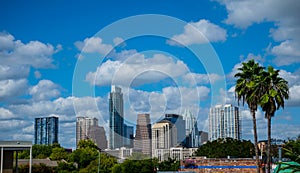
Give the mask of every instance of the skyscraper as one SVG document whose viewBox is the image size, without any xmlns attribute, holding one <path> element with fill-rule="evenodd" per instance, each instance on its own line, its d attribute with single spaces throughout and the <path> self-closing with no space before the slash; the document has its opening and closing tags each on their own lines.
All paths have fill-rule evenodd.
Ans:
<svg viewBox="0 0 300 173">
<path fill-rule="evenodd" d="M 189 110 L 185 110 L 185 111 L 183 115 L 183 119 L 185 120 L 185 124 L 186 130 L 185 128 L 186 141 L 185 145 L 188 147 L 198 147 L 199 145 L 199 140 L 197 140 L 199 135 L 198 136 L 198 132 L 197 121 L 194 115 Z"/>
<path fill-rule="evenodd" d="M 107 142 L 108 144 L 107 140 L 104 127 L 102 127 L 97 125 L 93 127 L 90 127 L 88 131 L 88 135 L 90 138 L 90 139 L 94 141 L 98 147 L 99 148 L 105 150 L 103 149 L 107 149 L 108 145 Z"/>
<path fill-rule="evenodd" d="M 138 114 L 137 120 L 136 131 L 136 135 L 134 141 L 134 149 L 141 152 L 146 155 L 151 156 L 151 149 L 152 151 L 151 144 L 151 137 L 152 139 L 151 128 L 150 115 L 148 114 Z"/>
<path fill-rule="evenodd" d="M 215 107 L 211 108 L 210 107 L 209 118 L 209 139 L 210 141 L 215 140 L 219 138 L 228 138 L 240 139 L 240 130 L 241 132 L 240 124 L 240 120 L 239 111 L 238 107 L 232 106 L 231 104 L 230 104 L 223 105 L 216 105 Z"/>
<path fill-rule="evenodd" d="M 152 153 L 155 153 L 155 150 L 158 149 L 170 149 L 170 147 L 172 147 L 176 145 L 177 141 L 177 129 L 175 125 L 171 122 L 167 120 L 163 120 L 159 122 L 152 125 Z"/>
<path fill-rule="evenodd" d="M 121 91 L 121 88 L 118 87 L 113 85 L 111 88 L 111 91 L 109 101 L 109 128 L 110 126 L 109 135 L 109 149 L 113 149 L 122 147 L 124 139 L 123 140 L 124 132 L 124 124 L 123 105 L 123 95 Z"/>
<path fill-rule="evenodd" d="M 134 128 L 133 126 L 129 126 L 125 124 L 124 125 L 124 146 L 129 148 L 133 148 L 133 141 L 134 135 L 133 137 L 134 132 Z"/>
<path fill-rule="evenodd" d="M 167 120 L 169 121 L 176 126 L 177 132 L 177 143 L 180 144 L 184 142 L 185 141 L 186 133 L 185 120 L 183 120 L 183 116 L 175 114 L 165 114 L 165 116 L 163 120 Z"/>
<path fill-rule="evenodd" d="M 34 136 L 35 144 L 51 145 L 54 143 L 58 143 L 58 117 L 54 117 L 54 116 L 52 117 L 47 117 L 39 118 L 35 118 L 35 127 L 34 125 L 35 130 L 35 134 Z"/>
<path fill-rule="evenodd" d="M 94 128 L 98 126 L 98 120 L 97 118 L 83 117 L 77 117 L 76 126 L 76 145 L 78 145 L 78 142 L 81 140 L 90 139 L 94 141 L 95 143 L 96 139 L 92 137 L 95 136 L 89 132 L 93 132 L 95 130 Z"/>
</svg>

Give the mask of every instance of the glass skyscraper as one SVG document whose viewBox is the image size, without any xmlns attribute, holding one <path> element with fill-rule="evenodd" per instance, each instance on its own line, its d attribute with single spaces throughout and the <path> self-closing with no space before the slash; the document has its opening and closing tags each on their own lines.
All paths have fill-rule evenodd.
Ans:
<svg viewBox="0 0 300 173">
<path fill-rule="evenodd" d="M 227 138 L 240 139 L 241 137 L 241 132 L 240 134 L 241 129 L 240 124 L 240 118 L 239 111 L 238 107 L 236 107 L 230 104 L 225 104 L 227 105 L 217 105 L 214 107 L 210 109 L 209 116 L 209 140 L 211 141 L 216 140 L 220 138 Z"/>
<path fill-rule="evenodd" d="M 58 143 L 58 117 L 44 117 L 42 118 L 35 118 L 35 123 L 34 130 L 35 128 L 34 143 L 36 144 L 51 145 L 54 143 Z"/>
<path fill-rule="evenodd" d="M 111 88 L 111 91 L 109 101 L 109 125 L 110 129 L 109 132 L 109 149 L 114 149 L 119 148 L 124 146 L 124 138 L 123 140 L 124 132 L 124 124 L 123 105 L 123 93 L 121 92 L 121 88 L 118 87 L 113 85 Z"/>
</svg>

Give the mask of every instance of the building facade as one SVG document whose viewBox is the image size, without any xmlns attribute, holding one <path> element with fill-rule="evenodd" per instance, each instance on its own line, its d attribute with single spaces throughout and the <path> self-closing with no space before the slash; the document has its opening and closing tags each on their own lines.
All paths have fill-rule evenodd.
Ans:
<svg viewBox="0 0 300 173">
<path fill-rule="evenodd" d="M 134 128 L 135 127 L 124 124 L 124 147 L 131 148 L 133 148 L 134 132 Z"/>
<path fill-rule="evenodd" d="M 89 136 L 91 140 L 93 140 L 96 144 L 101 150 L 109 148 L 108 147 L 108 142 L 106 136 L 105 130 L 104 127 L 102 127 L 97 125 L 90 128 L 89 128 L 88 132 L 88 136 Z"/>
<path fill-rule="evenodd" d="M 39 118 L 35 118 L 35 123 L 34 130 L 35 128 L 34 143 L 37 144 L 47 145 L 51 145 L 54 143 L 58 143 L 58 130 L 59 122 L 58 117 L 54 117 L 54 116 L 52 117 L 47 117 Z"/>
<path fill-rule="evenodd" d="M 110 127 L 109 134 L 109 149 L 113 149 L 123 147 L 124 145 L 124 138 L 123 140 L 124 134 L 124 124 L 123 105 L 123 94 L 121 90 L 122 89 L 118 87 L 113 85 L 111 88 L 111 91 L 109 101 L 109 129 Z"/>
<path fill-rule="evenodd" d="M 187 158 L 194 156 L 198 148 L 190 148 L 176 147 L 172 147 L 169 149 L 155 149 L 153 156 L 153 157 L 158 159 L 159 162 L 164 161 L 170 159 L 168 158 L 174 159 L 179 161 L 184 159 Z"/>
<path fill-rule="evenodd" d="M 77 146 L 79 141 L 81 140 L 90 139 L 94 141 L 96 144 L 97 133 L 97 129 L 96 129 L 98 126 L 98 120 L 97 118 L 85 117 L 77 117 L 76 126 L 76 146 Z"/>
<path fill-rule="evenodd" d="M 175 125 L 169 121 L 165 120 L 160 121 L 160 122 L 153 124 L 152 129 L 152 153 L 154 153 L 156 149 L 169 149 L 177 144 L 177 129 Z M 153 154 L 152 157 L 154 156 Z"/>
<path fill-rule="evenodd" d="M 199 145 L 199 140 L 198 131 L 197 120 L 193 114 L 189 110 L 185 110 L 183 117 L 185 121 L 186 133 L 186 137 L 185 146 L 191 148 L 200 146 Z"/>
<path fill-rule="evenodd" d="M 148 114 L 138 114 L 137 121 L 136 129 L 136 133 L 134 141 L 134 149 L 139 152 L 141 152 L 146 155 L 151 156 L 152 150 L 151 146 L 152 146 L 151 140 L 152 136 L 151 128 L 150 115 Z"/>
<path fill-rule="evenodd" d="M 241 137 L 240 117 L 239 112 L 239 108 L 234 106 L 230 104 L 225 104 L 227 105 L 216 105 L 215 107 L 211 108 L 210 107 L 209 118 L 209 140 L 211 141 L 216 140 L 220 138 L 227 138 L 240 139 Z"/>
<path fill-rule="evenodd" d="M 183 144 L 185 142 L 186 134 L 186 128 L 185 119 L 184 121 L 183 116 L 175 114 L 165 114 L 165 116 L 163 120 L 167 120 L 171 122 L 176 127 L 177 131 L 177 144 Z"/>
</svg>

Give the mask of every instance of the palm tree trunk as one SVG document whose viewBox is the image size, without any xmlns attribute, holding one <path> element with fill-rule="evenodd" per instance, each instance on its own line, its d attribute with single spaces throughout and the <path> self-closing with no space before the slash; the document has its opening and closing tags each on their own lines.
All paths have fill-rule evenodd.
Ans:
<svg viewBox="0 0 300 173">
<path fill-rule="evenodd" d="M 253 119 L 253 123 L 254 139 L 255 151 L 256 159 L 257 173 L 260 173 L 260 169 L 259 154 L 258 147 L 257 134 L 256 119 L 255 110 L 253 110 L 251 111 Z"/>
<path fill-rule="evenodd" d="M 271 117 L 269 114 L 267 118 L 268 118 L 268 142 L 267 146 L 268 144 L 267 149 L 267 173 L 270 173 L 271 169 L 271 151 L 270 153 L 271 149 Z"/>
</svg>

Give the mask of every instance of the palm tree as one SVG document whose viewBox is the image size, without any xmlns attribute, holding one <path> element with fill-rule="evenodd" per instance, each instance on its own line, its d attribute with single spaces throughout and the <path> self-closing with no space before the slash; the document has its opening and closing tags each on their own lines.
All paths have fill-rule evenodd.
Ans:
<svg viewBox="0 0 300 173">
<path fill-rule="evenodd" d="M 262 81 L 264 85 L 263 89 L 262 89 L 264 94 L 261 98 L 260 103 L 262 109 L 265 113 L 265 118 L 267 118 L 268 122 L 268 129 L 267 160 L 267 167 L 268 173 L 270 173 L 270 163 L 271 157 L 270 158 L 271 137 L 271 119 L 275 114 L 276 110 L 280 109 L 280 107 L 284 108 L 285 99 L 289 99 L 289 93 L 288 82 L 284 79 L 280 77 L 279 76 L 279 71 L 281 70 L 276 70 L 271 66 L 269 66 L 267 70 L 263 72 L 261 80 Z"/>
<path fill-rule="evenodd" d="M 234 75 L 236 76 L 234 77 L 238 78 L 236 82 L 235 91 L 236 96 L 238 100 L 238 104 L 241 100 L 244 106 L 245 101 L 246 102 L 250 110 L 253 120 L 254 141 L 255 145 L 255 152 L 256 158 L 257 172 L 260 173 L 259 158 L 258 146 L 257 137 L 256 116 L 257 107 L 261 99 L 262 94 L 260 89 L 262 86 L 258 79 L 260 78 L 265 68 L 261 66 L 252 59 L 247 62 L 242 63 L 242 67 L 238 69 L 240 71 Z"/>
</svg>

